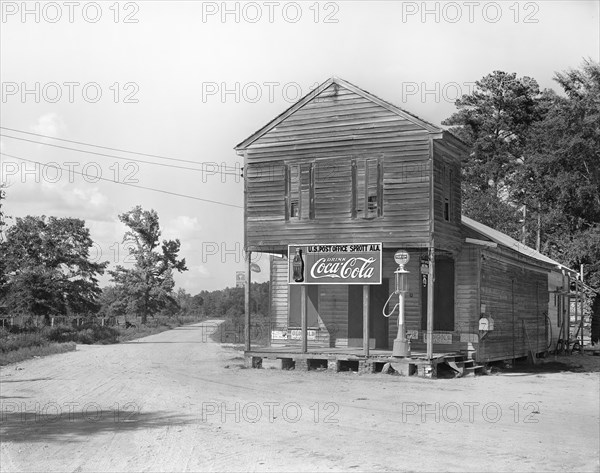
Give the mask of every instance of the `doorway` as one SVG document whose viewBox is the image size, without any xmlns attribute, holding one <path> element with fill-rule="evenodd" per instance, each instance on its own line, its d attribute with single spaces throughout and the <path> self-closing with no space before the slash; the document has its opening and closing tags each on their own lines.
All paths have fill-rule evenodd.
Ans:
<svg viewBox="0 0 600 473">
<path fill-rule="evenodd" d="M 382 310 L 389 296 L 389 278 L 383 278 L 381 285 L 371 285 L 369 294 L 369 332 L 370 338 L 375 338 L 375 349 L 389 349 L 389 319 L 383 316 Z M 348 339 L 354 339 L 363 338 L 363 285 L 348 285 Z"/>
<path fill-rule="evenodd" d="M 454 325 L 455 287 L 455 275 L 454 260 L 449 257 L 435 257 L 435 264 L 434 306 L 434 323 L 433 330 L 444 331 L 454 331 Z M 422 322 L 421 326 L 422 330 L 427 330 L 427 312 L 428 304 L 427 291 L 429 282 L 429 278 L 425 275 L 421 275 L 421 300 Z"/>
</svg>

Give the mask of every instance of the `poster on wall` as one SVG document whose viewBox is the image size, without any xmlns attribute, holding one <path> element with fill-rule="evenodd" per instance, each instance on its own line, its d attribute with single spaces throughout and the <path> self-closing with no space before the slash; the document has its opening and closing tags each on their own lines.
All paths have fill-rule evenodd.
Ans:
<svg viewBox="0 0 600 473">
<path fill-rule="evenodd" d="M 351 284 L 374 285 L 381 284 L 382 262 L 382 243 L 354 243 L 350 244 L 320 244 L 288 245 L 288 284 L 340 284 L 347 285 Z"/>
<path fill-rule="evenodd" d="M 245 280 L 246 282 L 245 272 L 243 271 L 236 271 L 236 287 L 245 287 Z"/>
</svg>

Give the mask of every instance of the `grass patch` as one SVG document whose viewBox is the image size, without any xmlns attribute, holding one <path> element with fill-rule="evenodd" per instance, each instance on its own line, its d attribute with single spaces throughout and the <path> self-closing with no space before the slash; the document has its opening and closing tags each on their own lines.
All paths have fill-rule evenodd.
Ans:
<svg viewBox="0 0 600 473">
<path fill-rule="evenodd" d="M 241 344 L 245 343 L 245 323 L 243 319 L 239 318 L 227 319 L 214 328 L 214 332 L 209 336 L 212 340 L 218 343 L 224 343 Z M 266 346 L 270 338 L 270 326 L 268 318 L 264 318 L 254 315 L 251 323 L 250 336 L 252 345 Z"/>
<path fill-rule="evenodd" d="M 172 329 L 187 324 L 200 322 L 198 317 L 160 317 L 149 319 L 146 325 L 132 323 L 128 328 L 104 326 L 89 323 L 79 326 L 61 324 L 53 327 L 27 328 L 12 326 L 8 328 L 0 328 L 0 365 L 18 362 L 35 357 L 67 352 L 75 350 L 76 344 L 114 344 L 144 337 Z"/>
<path fill-rule="evenodd" d="M 89 324 L 78 327 L 74 327 L 65 325 L 61 325 L 45 329 L 47 339 L 51 341 L 60 343 L 71 342 L 82 344 L 110 344 L 117 343 L 119 334 L 119 330 L 115 328 L 106 326 L 94 325 Z"/>
<path fill-rule="evenodd" d="M 45 333 L 38 331 L 32 332 L 14 333 L 4 330 L 0 334 L 0 354 L 2 354 L 21 349 L 26 348 L 40 347 L 48 344 L 49 342 Z"/>
<path fill-rule="evenodd" d="M 45 356 L 73 351 L 77 348 L 75 342 L 68 342 L 66 343 L 47 343 L 43 345 L 35 346 L 30 346 L 0 353 L 0 367 L 11 363 L 15 363 L 36 357 Z"/>
</svg>

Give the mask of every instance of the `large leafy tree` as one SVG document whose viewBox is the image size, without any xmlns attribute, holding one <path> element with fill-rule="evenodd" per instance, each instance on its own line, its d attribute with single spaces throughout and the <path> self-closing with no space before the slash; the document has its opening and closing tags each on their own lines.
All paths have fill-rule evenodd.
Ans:
<svg viewBox="0 0 600 473">
<path fill-rule="evenodd" d="M 5 280 L 0 296 L 5 306 L 12 312 L 27 315 L 42 315 L 47 316 L 63 314 L 89 314 L 97 311 L 99 307 L 97 300 L 100 293 L 97 276 L 102 274 L 107 264 L 89 261 L 89 252 L 93 242 L 83 220 L 71 218 L 65 218 L 28 216 L 24 218 L 17 218 L 16 223 L 7 229 L 5 241 L 0 243 L 0 252 Z"/>
<path fill-rule="evenodd" d="M 124 235 L 123 241 L 133 243 L 129 248 L 129 253 L 135 260 L 133 268 L 129 269 L 119 265 L 114 271 L 110 271 L 117 293 L 117 304 L 125 304 L 127 312 L 141 317 L 142 323 L 146 323 L 148 315 L 153 316 L 163 311 L 174 310 L 178 307 L 173 292 L 174 286 L 173 271 L 187 271 L 185 259 L 178 259 L 178 254 L 180 250 L 180 243 L 179 239 L 159 241 L 161 234 L 158 215 L 155 210 L 145 211 L 141 206 L 137 206 L 133 209 L 120 215 L 119 219 L 130 229 Z"/>
<path fill-rule="evenodd" d="M 586 60 L 580 68 L 556 74 L 554 78 L 564 91 L 564 96 L 550 90 L 540 91 L 534 79 L 496 71 L 478 81 L 476 91 L 456 101 L 458 111 L 443 123 L 452 126 L 452 131 L 471 147 L 471 153 L 463 164 L 463 210 L 465 214 L 517 238 L 525 236 L 524 241 L 560 261 L 575 268 L 584 263 L 586 281 L 594 287 L 600 287 L 600 64 Z M 520 211 L 523 207 L 528 210 L 526 219 Z"/>
<path fill-rule="evenodd" d="M 587 274 L 587 279 L 595 288 L 600 288 L 600 64 L 586 60 L 580 68 L 556 74 L 555 79 L 563 88 L 565 96 L 555 96 L 543 119 L 531 127 L 525 151 L 527 158 L 514 178 L 513 192 L 516 199 L 538 202 L 541 211 L 542 249 L 555 258 L 576 267 L 583 263 Z"/>
<path fill-rule="evenodd" d="M 470 146 L 471 152 L 462 164 L 463 212 L 468 216 L 517 238 L 520 236 L 521 203 L 508 200 L 511 178 L 522 163 L 528 135 L 531 126 L 542 118 L 547 107 L 547 94 L 541 93 L 536 81 L 529 77 L 518 77 L 513 73 L 495 71 L 478 81 L 472 94 L 463 96 L 455 102 L 459 110 L 443 122 L 457 136 Z"/>
</svg>

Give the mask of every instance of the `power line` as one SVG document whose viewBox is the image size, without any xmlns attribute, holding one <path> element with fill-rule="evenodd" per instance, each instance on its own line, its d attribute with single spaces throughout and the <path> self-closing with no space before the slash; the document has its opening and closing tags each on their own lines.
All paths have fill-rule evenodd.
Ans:
<svg viewBox="0 0 600 473">
<path fill-rule="evenodd" d="M 154 165 L 173 168 L 196 171 L 197 172 L 207 172 L 207 170 L 174 165 L 154 162 L 118 156 L 79 149 L 48 143 L 8 135 L 0 133 L 0 136 L 7 138 L 48 146 L 73 151 L 117 159 L 130 161 Z M 219 173 L 223 175 L 240 175 L 237 173 L 220 171 Z M 201 164 L 210 164 L 214 165 L 217 163 L 198 163 Z"/>
<path fill-rule="evenodd" d="M 0 129 L 8 130 L 9 131 L 51 139 L 70 143 L 114 151 L 137 155 L 141 156 L 150 157 L 167 160 L 183 162 L 193 164 L 211 164 L 213 163 L 199 162 L 167 157 L 159 155 L 155 155 L 144 153 L 103 146 L 89 143 L 59 138 L 41 134 L 0 126 Z M 227 169 L 227 170 L 236 171 L 236 167 Z M 225 168 L 229 168 L 226 165 Z"/>
<path fill-rule="evenodd" d="M 81 175 L 85 177 L 89 177 L 93 179 L 102 180 L 114 183 L 157 192 L 170 195 L 187 198 L 204 202 L 217 204 L 235 208 L 243 208 L 243 206 L 196 197 L 177 193 L 159 189 L 123 182 L 116 181 L 98 176 L 92 176 L 86 173 L 65 169 L 61 167 L 19 157 L 5 153 L 0 152 L 0 154 L 7 157 L 41 165 L 42 166 L 49 167 Z"/>
</svg>

